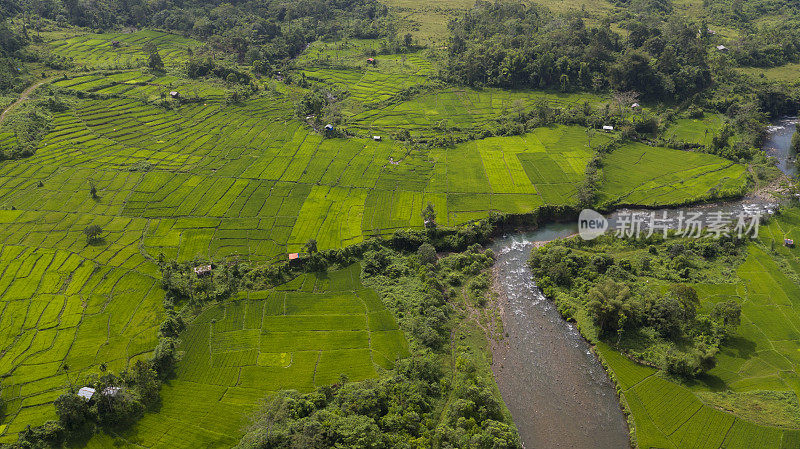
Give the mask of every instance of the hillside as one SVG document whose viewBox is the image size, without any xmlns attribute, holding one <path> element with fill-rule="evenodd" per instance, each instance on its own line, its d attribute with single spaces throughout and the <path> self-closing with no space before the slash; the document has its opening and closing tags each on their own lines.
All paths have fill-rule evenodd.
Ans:
<svg viewBox="0 0 800 449">
<path fill-rule="evenodd" d="M 0 443 L 16 448 L 28 443 L 93 447 L 232 447 L 262 438 L 249 420 L 290 428 L 282 416 L 259 411 L 265 401 L 313 401 L 313 394 L 328 395 L 298 420 L 330 414 L 373 419 L 387 446 L 412 437 L 420 447 L 479 447 L 490 434 L 516 448 L 519 437 L 491 376 L 487 338 L 498 338 L 499 304 L 490 291 L 491 256 L 482 250 L 501 229 L 526 228 L 573 215 L 582 208 L 671 207 L 740 197 L 764 186 L 791 186 L 760 149 L 770 119 L 797 112 L 800 100 L 793 24 L 800 23 L 794 6 L 759 0 L 759 7 L 734 1 L 544 1 L 541 5 L 358 0 L 252 1 L 220 5 L 213 2 L 56 2 L 35 6 L 13 1 L 0 8 L 0 106 L 15 104 L 0 119 Z M 713 371 L 734 392 L 797 393 L 792 329 L 800 326 L 794 312 L 775 317 L 769 310 L 798 301 L 793 248 L 767 252 L 767 237 L 777 242 L 794 233 L 794 209 L 770 224 L 760 242 L 750 245 L 732 283 L 696 283 L 703 308 L 721 294 L 742 304 L 741 335 L 721 345 Z M 717 390 L 629 361 L 607 339 L 596 347 L 618 380 L 639 447 L 745 447 L 756 432 L 792 448 L 800 421 L 758 422 L 748 407 L 731 407 Z M 349 409 L 330 412 L 349 388 L 379 389 L 394 376 L 425 391 L 416 428 Z M 132 393 L 117 402 L 67 403 L 86 385 L 123 387 Z M 492 413 L 470 415 L 453 401 L 471 400 L 474 387 Z M 419 358 L 439 367 L 435 382 L 404 364 Z M 662 402 L 677 411 L 653 416 Z M 458 364 L 470 367 L 470 376 L 459 377 Z M 663 421 L 681 416 L 698 425 Z M 385 393 L 386 404 L 404 400 Z M 758 348 L 747 353 L 744 339 Z"/>
</svg>

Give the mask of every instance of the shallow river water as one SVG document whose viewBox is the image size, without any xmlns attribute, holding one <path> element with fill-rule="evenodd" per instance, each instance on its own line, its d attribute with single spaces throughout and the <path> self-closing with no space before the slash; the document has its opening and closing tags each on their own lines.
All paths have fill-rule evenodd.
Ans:
<svg viewBox="0 0 800 449">
<path fill-rule="evenodd" d="M 493 248 L 498 257 L 496 265 L 497 288 L 503 297 L 505 338 L 494 346 L 493 370 L 504 400 L 511 412 L 526 448 L 549 448 L 604 449 L 629 447 L 628 429 L 613 386 L 596 357 L 573 325 L 563 320 L 552 303 L 544 298 L 533 282 L 526 262 L 536 240 L 550 240 L 572 234 L 575 230 L 570 226 L 553 226 L 532 233 L 513 235 L 498 239 Z"/>
<path fill-rule="evenodd" d="M 795 131 L 798 119 L 794 117 L 789 117 L 776 120 L 768 129 L 768 134 L 764 144 L 764 149 L 767 154 L 776 158 L 779 169 L 789 176 L 793 176 L 797 173 L 797 169 L 794 160 L 796 156 L 791 150 L 791 139 Z"/>
</svg>

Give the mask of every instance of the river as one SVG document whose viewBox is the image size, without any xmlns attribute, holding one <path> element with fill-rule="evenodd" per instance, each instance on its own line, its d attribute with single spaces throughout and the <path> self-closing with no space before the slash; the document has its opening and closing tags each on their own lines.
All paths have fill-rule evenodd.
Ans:
<svg viewBox="0 0 800 449">
<path fill-rule="evenodd" d="M 553 304 L 543 296 L 534 283 L 526 262 L 535 243 L 574 234 L 575 226 L 551 225 L 534 232 L 507 236 L 496 241 L 492 248 L 497 255 L 496 270 L 496 290 L 500 293 L 504 311 L 503 323 L 506 337 L 493 345 L 493 371 L 504 400 L 514 419 L 526 449 L 543 448 L 609 449 L 629 447 L 628 427 L 618 402 L 614 387 L 587 343 L 580 335 L 574 325 L 563 320 Z"/>
<path fill-rule="evenodd" d="M 797 168 L 795 164 L 796 155 L 791 151 L 791 139 L 795 131 L 799 119 L 792 117 L 790 118 L 784 118 L 774 121 L 768 129 L 768 133 L 764 145 L 765 152 L 776 159 L 778 168 L 784 173 L 789 176 L 793 176 L 797 174 Z"/>
<path fill-rule="evenodd" d="M 533 281 L 527 263 L 531 250 L 540 243 L 577 234 L 577 223 L 565 224 L 548 224 L 535 231 L 507 235 L 496 239 L 491 247 L 497 256 L 494 286 L 500 297 L 505 336 L 502 340 L 493 343 L 493 372 L 502 396 L 513 417 L 523 443 L 527 449 L 573 448 L 578 449 L 609 449 L 630 447 L 628 427 L 617 398 L 614 386 L 588 344 L 581 336 L 574 325 L 563 320 L 552 302 L 545 298 Z M 796 172 L 789 146 L 796 119 L 785 119 L 774 124 L 765 145 L 765 151 L 776 158 L 782 171 L 790 175 Z M 740 200 L 681 208 L 684 213 L 701 212 L 706 213 L 717 211 L 735 215 L 740 212 L 770 214 L 778 204 L 753 197 Z M 653 212 L 622 209 L 607 216 L 612 230 L 621 215 Z M 665 211 L 673 218 L 677 210 L 654 211 L 659 215 Z"/>
</svg>

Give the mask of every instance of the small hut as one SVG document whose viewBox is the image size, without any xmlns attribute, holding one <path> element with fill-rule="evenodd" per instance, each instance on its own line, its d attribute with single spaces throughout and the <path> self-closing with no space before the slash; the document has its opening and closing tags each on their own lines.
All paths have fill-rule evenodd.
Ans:
<svg viewBox="0 0 800 449">
<path fill-rule="evenodd" d="M 725 52 L 729 49 L 724 45 L 718 45 L 717 47 L 716 45 L 716 50 L 720 52 Z"/>
<path fill-rule="evenodd" d="M 200 266 L 194 267 L 193 270 L 197 277 L 203 277 L 209 275 L 212 271 L 212 266 L 210 265 L 202 265 Z"/>
<path fill-rule="evenodd" d="M 371 58 L 367 58 L 366 61 L 368 65 L 375 65 L 376 63 L 375 59 L 370 57 Z"/>
<path fill-rule="evenodd" d="M 631 106 L 631 110 L 632 109 L 636 110 L 640 108 L 640 104 L 638 102 L 634 102 Z"/>
<path fill-rule="evenodd" d="M 785 238 L 784 243 L 785 246 L 790 247 L 794 247 L 794 243 L 793 239 L 787 238 Z"/>
<path fill-rule="evenodd" d="M 609 125 L 604 125 L 602 129 L 606 132 L 612 132 L 614 131 L 614 127 Z"/>
<path fill-rule="evenodd" d="M 380 141 L 382 140 L 381 136 L 377 135 L 373 136 L 372 137 L 375 142 L 376 141 Z"/>
<path fill-rule="evenodd" d="M 103 389 L 101 393 L 104 396 L 116 397 L 121 391 L 122 389 L 121 387 L 117 387 L 111 386 Z"/>
<path fill-rule="evenodd" d="M 169 94 L 171 98 L 175 99 L 179 99 L 180 97 L 180 96 L 179 92 L 175 91 L 171 91 Z"/>
<path fill-rule="evenodd" d="M 94 388 L 86 386 L 79 389 L 77 395 L 86 401 L 88 401 L 92 399 L 96 391 Z"/>
</svg>

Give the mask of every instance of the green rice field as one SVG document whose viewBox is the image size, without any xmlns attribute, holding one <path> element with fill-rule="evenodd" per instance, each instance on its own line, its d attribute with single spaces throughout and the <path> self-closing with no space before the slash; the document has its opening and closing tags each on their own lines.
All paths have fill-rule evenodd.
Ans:
<svg viewBox="0 0 800 449">
<path fill-rule="evenodd" d="M 590 94 L 578 94 L 532 91 L 508 91 L 495 88 L 473 89 L 447 88 L 418 96 L 407 101 L 357 113 L 350 120 L 350 125 L 354 130 L 371 132 L 376 130 L 394 132 L 403 129 L 409 130 L 413 135 L 430 135 L 433 130 L 455 130 L 476 127 L 514 112 L 527 112 L 539 101 L 545 101 L 554 105 L 567 106 L 588 103 L 598 105 L 604 100 L 600 97 Z"/>
<path fill-rule="evenodd" d="M 180 362 L 176 379 L 162 389 L 164 407 L 156 414 L 147 414 L 123 439 L 140 447 L 156 448 L 231 447 L 238 441 L 242 427 L 247 424 L 246 416 L 254 411 L 267 394 L 284 389 L 308 392 L 319 386 L 338 382 L 342 374 L 355 381 L 377 376 L 380 370 L 391 368 L 396 357 L 408 356 L 407 343 L 394 318 L 373 290 L 362 287 L 360 280 L 360 266 L 354 265 L 348 268 L 319 275 L 305 275 L 273 290 L 240 292 L 234 301 L 207 309 L 193 321 L 182 339 L 183 358 Z M 100 435 L 88 447 L 107 447 L 114 441 L 109 437 Z"/>
<path fill-rule="evenodd" d="M 705 404 L 688 388 L 662 377 L 657 370 L 634 363 L 602 343 L 597 346 L 598 351 L 613 373 L 622 391 L 622 397 L 632 414 L 638 447 L 666 449 L 770 448 L 783 449 L 795 448 L 800 442 L 800 429 L 783 429 L 755 424 Z"/>
<path fill-rule="evenodd" d="M 702 118 L 697 119 L 689 118 L 683 118 L 679 119 L 672 125 L 668 127 L 665 133 L 665 138 L 678 142 L 682 142 L 691 144 L 702 145 L 709 147 L 711 146 L 713 137 L 721 131 L 724 123 L 724 117 L 720 114 L 707 114 Z"/>
<path fill-rule="evenodd" d="M 53 53 L 71 59 L 78 66 L 89 69 L 109 69 L 135 67 L 141 66 L 146 61 L 146 54 L 142 47 L 148 44 L 155 44 L 167 65 L 176 65 L 184 63 L 188 58 L 188 50 L 201 45 L 199 41 L 164 32 L 152 30 L 143 30 L 127 33 L 83 34 L 65 36 L 61 33 L 44 34 L 47 49 Z"/>
<path fill-rule="evenodd" d="M 212 101 L 224 99 L 225 90 L 221 83 L 203 82 L 192 81 L 172 75 L 155 75 L 138 71 L 123 71 L 118 73 L 108 74 L 101 74 L 79 75 L 60 79 L 54 82 L 53 86 L 71 91 L 99 94 L 107 96 L 130 98 L 146 101 L 154 100 L 171 91 L 176 91 L 186 98 L 201 98 Z"/>
<path fill-rule="evenodd" d="M 604 181 L 600 190 L 601 201 L 606 204 L 639 205 L 655 206 L 680 204 L 689 201 L 695 201 L 735 195 L 742 192 L 747 183 L 747 174 L 744 166 L 711 155 L 663 148 L 650 147 L 639 143 L 625 145 L 613 152 L 604 159 Z"/>
<path fill-rule="evenodd" d="M 603 98 L 588 94 L 449 88 L 426 91 L 402 101 L 388 101 L 401 90 L 424 82 L 434 69 L 423 54 L 379 56 L 376 68 L 361 67 L 359 48 L 341 54 L 345 68 L 319 62 L 337 48 L 311 46 L 299 70 L 322 83 L 337 84 L 351 93 L 345 128 L 359 135 L 382 135 L 380 142 L 367 138 L 325 138 L 295 116 L 294 99 L 304 91 L 296 86 L 263 92 L 237 104 L 225 103 L 225 84 L 116 68 L 141 65 L 142 44 L 156 42 L 167 64 L 184 62 L 194 41 L 152 30 L 130 33 L 49 37 L 52 50 L 92 69 L 115 69 L 106 73 L 74 73 L 53 83 L 71 103 L 68 111 L 53 113 L 52 127 L 29 158 L 0 162 L 0 308 L 0 369 L 8 414 L 0 425 L 0 442 L 16 441 L 17 432 L 55 417 L 52 401 L 68 387 L 105 364 L 115 372 L 154 350 L 164 296 L 154 259 L 160 255 L 181 261 L 237 256 L 259 266 L 280 262 L 314 238 L 321 250 L 339 248 L 401 229 L 422 228 L 422 208 L 433 203 L 439 226 L 453 226 L 488 217 L 492 212 L 524 214 L 546 205 L 574 205 L 587 165 L 600 145 L 612 139 L 577 126 L 541 127 L 522 135 L 466 141 L 446 148 L 411 145 L 391 139 L 391 133 L 405 129 L 416 135 L 435 135 L 445 129 L 477 127 L 510 112 L 528 110 L 541 99 L 560 104 L 602 103 Z M 284 388 L 303 390 L 337 381 L 340 372 L 355 380 L 375 376 L 406 351 L 404 337 L 373 291 L 361 287 L 357 265 L 325 277 L 307 276 L 270 291 L 246 292 L 234 301 L 203 311 L 183 338 L 184 357 L 177 376 L 162 389 L 162 410 L 145 416 L 128 435 L 96 437 L 89 447 L 228 447 L 240 437 L 245 417 L 265 394 Z M 606 156 L 601 197 L 609 204 L 680 204 L 747 187 L 745 167 L 713 156 L 631 144 Z M 201 101 L 161 108 L 152 102 L 171 90 Z M 102 239 L 89 245 L 82 231 L 91 224 L 102 226 Z M 11 148 L 16 140 L 12 129 L 0 127 L 0 146 Z M 169 431 L 186 428 L 186 435 Z"/>
<path fill-rule="evenodd" d="M 8 405 L 0 439 L 7 441 L 27 425 L 55 418 L 52 402 L 69 385 L 104 363 L 111 369 L 120 370 L 139 357 L 149 355 L 157 342 L 156 330 L 163 312 L 163 294 L 155 277 L 154 268 L 137 249 L 137 230 L 144 230 L 145 221 L 119 217 L 98 218 L 106 229 L 105 246 L 88 246 L 80 231 L 70 229 L 88 219 L 71 214 L 50 213 L 29 215 L 21 211 L 1 211 L 4 243 L 0 247 L 0 269 L 3 273 L 0 327 L 2 347 L 0 370 L 3 374 L 3 397 Z"/>
<path fill-rule="evenodd" d="M 772 81 L 776 81 L 796 83 L 798 78 L 800 75 L 800 63 L 789 63 L 781 66 L 768 68 L 740 67 L 736 68 L 737 71 L 755 78 L 762 79 L 766 79 Z"/>
</svg>

